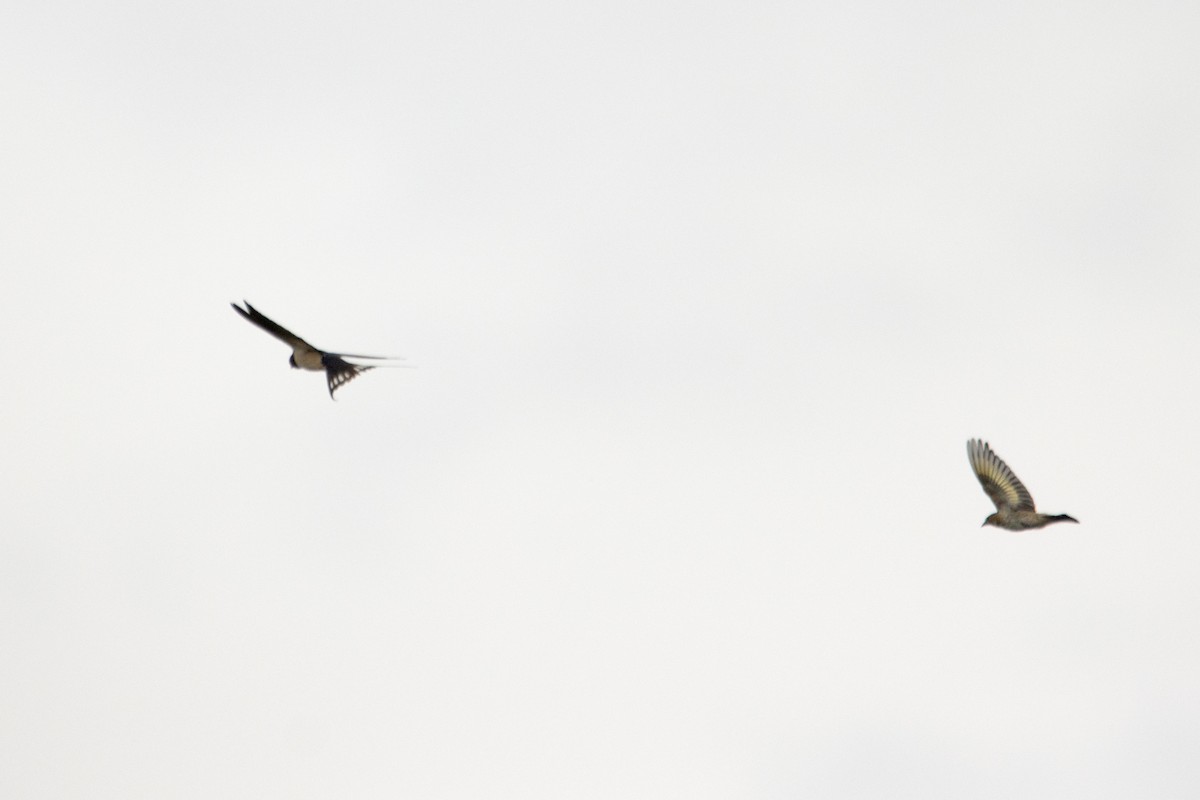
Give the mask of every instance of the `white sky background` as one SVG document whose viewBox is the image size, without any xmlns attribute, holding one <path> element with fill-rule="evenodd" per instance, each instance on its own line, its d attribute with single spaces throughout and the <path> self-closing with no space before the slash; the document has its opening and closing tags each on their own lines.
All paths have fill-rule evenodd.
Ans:
<svg viewBox="0 0 1200 800">
<path fill-rule="evenodd" d="M 1200 13 L 1194 3 L 1106 3 L 304 3 L 10 3 L 0 10 L 0 258 L 7 277 L 0 318 L 8 362 L 0 461 L 0 795 L 7 797 L 333 798 L 1186 798 L 1200 790 L 1200 542 L 1195 521 L 1200 283 Z M 986 437 L 1048 510 L 1083 521 L 1025 535 L 978 527 L 992 509 L 966 463 L 965 440 Z M 370 372 L 329 400 L 321 376 L 289 370 L 287 349 L 228 308 L 243 298 L 321 348 L 406 355 L 418 369 Z"/>
</svg>

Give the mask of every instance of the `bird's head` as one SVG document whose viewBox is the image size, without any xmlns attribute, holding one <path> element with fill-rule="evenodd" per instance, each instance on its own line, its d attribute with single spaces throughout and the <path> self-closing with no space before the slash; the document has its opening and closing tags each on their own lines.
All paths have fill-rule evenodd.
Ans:
<svg viewBox="0 0 1200 800">
<path fill-rule="evenodd" d="M 997 527 L 1001 527 L 999 521 L 1000 513 L 993 513 L 986 518 L 980 527 L 985 527 L 988 525 L 992 525 Z"/>
<path fill-rule="evenodd" d="M 289 363 L 292 368 L 300 368 L 296 361 L 294 353 L 289 356 Z"/>
</svg>

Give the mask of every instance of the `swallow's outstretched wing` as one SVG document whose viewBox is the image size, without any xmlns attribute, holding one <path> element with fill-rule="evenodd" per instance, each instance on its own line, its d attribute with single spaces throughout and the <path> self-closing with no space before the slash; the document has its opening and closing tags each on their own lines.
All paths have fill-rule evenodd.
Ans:
<svg viewBox="0 0 1200 800">
<path fill-rule="evenodd" d="M 233 303 L 230 304 L 241 316 L 285 343 L 294 348 L 305 348 L 315 351 L 320 351 L 304 340 L 270 319 L 257 310 L 245 300 L 245 309 Z"/>
<path fill-rule="evenodd" d="M 1035 505 L 1030 493 L 1008 466 L 993 452 L 987 443 L 977 439 L 971 439 L 967 445 L 968 456 L 972 467 L 985 492 L 996 506 L 998 512 L 1027 510 L 1034 511 Z"/>
</svg>

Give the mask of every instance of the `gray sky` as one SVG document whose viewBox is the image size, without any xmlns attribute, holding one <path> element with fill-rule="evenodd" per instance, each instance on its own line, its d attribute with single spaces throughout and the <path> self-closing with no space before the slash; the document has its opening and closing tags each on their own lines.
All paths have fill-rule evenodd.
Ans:
<svg viewBox="0 0 1200 800">
<path fill-rule="evenodd" d="M 10 3 L 0 10 L 0 256 L 7 273 L 0 323 L 9 362 L 0 457 L 0 796 L 19 798 L 1121 798 L 1192 798 L 1200 788 L 1200 600 L 1196 522 L 1200 226 L 1200 13 L 1194 3 L 1105 3 L 122 3 Z M 244 298 L 321 348 L 406 355 L 419 369 L 371 372 L 329 399 L 321 376 L 288 370 L 286 349 L 228 308 Z M 966 464 L 965 440 L 986 437 L 1048 512 L 1069 512 L 1083 523 L 1018 535 L 979 527 L 992 508 Z"/>
</svg>

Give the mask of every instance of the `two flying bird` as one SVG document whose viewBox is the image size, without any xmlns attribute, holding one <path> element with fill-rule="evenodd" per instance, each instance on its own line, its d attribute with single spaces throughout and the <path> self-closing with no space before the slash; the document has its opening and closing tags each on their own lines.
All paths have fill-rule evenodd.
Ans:
<svg viewBox="0 0 1200 800">
<path fill-rule="evenodd" d="M 987 443 L 977 439 L 971 439 L 966 443 L 969 461 L 985 492 L 998 510 L 986 518 L 983 524 L 1016 531 L 1041 528 L 1056 522 L 1079 522 L 1071 516 L 1064 514 L 1049 515 L 1037 512 L 1031 494 L 1007 465 L 995 454 Z M 397 359 L 322 351 L 271 320 L 246 303 L 244 309 L 234 304 L 230 304 L 241 316 L 294 349 L 289 361 L 291 367 L 314 371 L 325 371 L 331 399 L 337 389 L 362 373 L 378 366 L 403 366 L 393 363 Z M 356 364 L 345 359 L 358 359 L 380 362 L 375 364 Z"/>
<path fill-rule="evenodd" d="M 325 372 L 331 399 L 337 389 L 362 373 L 380 366 L 405 366 L 394 362 L 401 359 L 327 352 L 320 350 L 263 315 L 246 301 L 244 309 L 235 304 L 230 304 L 241 316 L 294 349 L 288 363 L 294 368 Z M 378 362 L 368 365 L 352 363 L 345 359 L 356 359 Z"/>
</svg>

